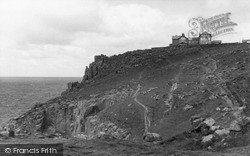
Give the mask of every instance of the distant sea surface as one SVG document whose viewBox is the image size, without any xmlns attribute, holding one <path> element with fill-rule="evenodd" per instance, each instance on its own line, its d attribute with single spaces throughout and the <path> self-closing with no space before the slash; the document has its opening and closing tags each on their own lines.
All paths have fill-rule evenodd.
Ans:
<svg viewBox="0 0 250 156">
<path fill-rule="evenodd" d="M 24 113 L 36 103 L 41 102 L 45 102 L 53 98 L 60 96 L 61 93 L 67 89 L 67 83 L 76 81 L 80 82 L 83 78 L 79 77 L 25 77 L 0 77 L 0 126 L 5 122 L 11 118 L 17 117 Z"/>
</svg>

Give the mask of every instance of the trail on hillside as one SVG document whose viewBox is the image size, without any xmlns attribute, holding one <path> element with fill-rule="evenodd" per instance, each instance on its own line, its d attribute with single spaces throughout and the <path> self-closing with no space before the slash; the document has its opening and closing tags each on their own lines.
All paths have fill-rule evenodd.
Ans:
<svg viewBox="0 0 250 156">
<path fill-rule="evenodd" d="M 150 127 L 151 123 L 149 116 L 148 117 L 149 111 L 148 107 L 143 104 L 142 103 L 138 101 L 137 97 L 139 94 L 140 88 L 141 90 L 141 86 L 142 85 L 138 84 L 137 89 L 133 97 L 134 97 L 134 101 L 138 104 L 143 107 L 144 111 L 144 119 L 145 129 L 145 133 L 149 132 L 148 131 L 148 127 Z"/>
</svg>

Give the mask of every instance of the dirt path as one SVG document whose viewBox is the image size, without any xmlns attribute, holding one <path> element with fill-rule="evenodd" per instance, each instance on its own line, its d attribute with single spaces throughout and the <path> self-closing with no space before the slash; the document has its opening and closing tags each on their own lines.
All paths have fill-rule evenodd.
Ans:
<svg viewBox="0 0 250 156">
<path fill-rule="evenodd" d="M 145 129 L 145 133 L 149 132 L 148 131 L 148 127 L 150 127 L 151 123 L 150 119 L 148 113 L 149 115 L 149 110 L 147 106 L 146 106 L 140 102 L 138 101 L 137 97 L 139 94 L 140 88 L 141 90 L 141 86 L 142 85 L 138 84 L 137 89 L 133 97 L 134 97 L 134 101 L 138 104 L 143 107 L 144 111 L 144 119 Z"/>
</svg>

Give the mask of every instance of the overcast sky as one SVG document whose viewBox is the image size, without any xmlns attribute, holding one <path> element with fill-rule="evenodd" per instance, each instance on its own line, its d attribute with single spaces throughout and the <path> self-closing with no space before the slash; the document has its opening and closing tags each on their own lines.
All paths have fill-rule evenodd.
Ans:
<svg viewBox="0 0 250 156">
<path fill-rule="evenodd" d="M 144 49 L 153 47 L 166 46 L 171 42 L 171 36 L 176 34 L 187 33 L 189 29 L 187 21 L 191 18 L 200 16 L 207 18 L 223 13 L 231 12 L 231 20 L 238 24 L 235 33 L 219 38 L 226 42 L 240 41 L 244 38 L 250 38 L 250 0 L 144 0 L 0 0 L 0 76 L 83 76 L 84 70 L 89 63 L 93 61 L 95 55 L 102 54 L 111 55 L 123 53 L 129 50 Z"/>
</svg>

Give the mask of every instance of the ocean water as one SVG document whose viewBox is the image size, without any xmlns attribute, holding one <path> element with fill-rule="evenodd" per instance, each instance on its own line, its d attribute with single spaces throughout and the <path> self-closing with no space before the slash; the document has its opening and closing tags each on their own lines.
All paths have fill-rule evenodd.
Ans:
<svg viewBox="0 0 250 156">
<path fill-rule="evenodd" d="M 41 102 L 45 102 L 50 99 L 60 96 L 61 93 L 66 90 L 68 82 L 73 82 L 78 81 L 80 82 L 82 78 L 80 77 L 45 77 L 47 78 L 41 77 L 0 77 L 0 126 L 11 118 L 17 117 L 24 113 L 36 103 Z"/>
</svg>

